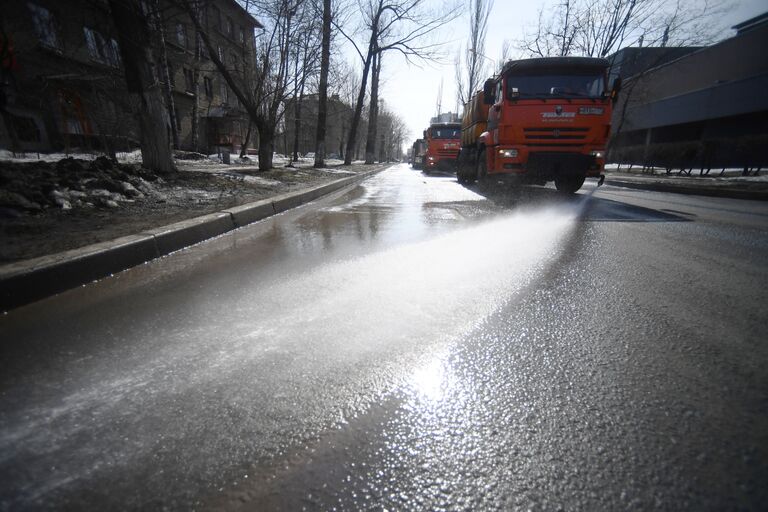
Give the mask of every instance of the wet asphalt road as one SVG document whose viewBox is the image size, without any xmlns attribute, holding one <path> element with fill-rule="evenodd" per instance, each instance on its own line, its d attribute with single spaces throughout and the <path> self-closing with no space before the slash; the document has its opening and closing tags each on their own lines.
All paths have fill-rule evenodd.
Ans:
<svg viewBox="0 0 768 512">
<path fill-rule="evenodd" d="M 0 509 L 239 509 L 243 510 L 300 509 L 760 510 L 768 504 L 768 291 L 768 203 L 666 194 L 587 185 L 577 197 L 565 200 L 549 189 L 532 187 L 513 192 L 461 187 L 450 177 L 425 176 L 402 165 L 381 173 L 353 189 L 0 317 Z"/>
</svg>

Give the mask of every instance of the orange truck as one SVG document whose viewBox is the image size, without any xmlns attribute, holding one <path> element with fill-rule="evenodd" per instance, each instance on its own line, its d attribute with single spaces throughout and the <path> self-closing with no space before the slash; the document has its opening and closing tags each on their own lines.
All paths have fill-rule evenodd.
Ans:
<svg viewBox="0 0 768 512">
<path fill-rule="evenodd" d="M 605 59 L 582 57 L 555 57 L 508 61 L 498 75 L 486 81 L 483 90 L 474 95 L 464 107 L 461 146 L 457 176 L 459 183 L 469 183 L 495 177 L 509 177 L 520 183 L 544 184 L 552 180 L 559 191 L 574 194 L 583 184 L 586 177 L 599 177 L 602 185 L 606 144 L 610 133 L 611 108 L 620 87 L 618 79 L 609 91 L 607 80 L 609 62 Z"/>
<path fill-rule="evenodd" d="M 461 135 L 461 123 L 432 123 L 427 130 L 424 131 L 424 138 L 426 141 L 426 150 L 424 158 L 424 169 L 427 171 L 434 169 L 454 170 L 461 146 L 460 133 Z"/>
</svg>

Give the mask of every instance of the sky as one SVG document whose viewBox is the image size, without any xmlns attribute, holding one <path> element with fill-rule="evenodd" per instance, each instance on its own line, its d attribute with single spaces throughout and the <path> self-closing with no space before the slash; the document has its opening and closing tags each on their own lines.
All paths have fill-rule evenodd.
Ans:
<svg viewBox="0 0 768 512">
<path fill-rule="evenodd" d="M 444 42 L 447 55 L 441 62 L 415 65 L 406 63 L 402 56 L 388 55 L 383 62 L 381 92 L 387 109 L 395 112 L 404 120 L 410 131 L 406 147 L 418 138 L 436 112 L 439 88 L 442 80 L 442 112 L 457 111 L 454 59 L 457 50 L 466 43 L 469 30 L 469 15 L 465 14 L 443 28 L 436 36 L 440 42 Z M 485 49 L 485 55 L 494 60 L 499 59 L 504 40 L 520 39 L 525 28 L 535 25 L 541 5 L 553 5 L 543 0 L 495 0 L 488 27 Z M 768 11 L 765 0 L 735 0 L 721 24 L 728 27 Z M 435 0 L 437 5 L 443 5 L 443 0 Z M 728 31 L 730 35 L 736 32 Z"/>
</svg>

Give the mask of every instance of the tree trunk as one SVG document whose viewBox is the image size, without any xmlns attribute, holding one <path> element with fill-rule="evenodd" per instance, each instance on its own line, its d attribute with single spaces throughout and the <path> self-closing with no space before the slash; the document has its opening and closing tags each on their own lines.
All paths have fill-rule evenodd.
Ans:
<svg viewBox="0 0 768 512">
<path fill-rule="evenodd" d="M 158 45 L 159 51 L 160 70 L 164 83 L 164 93 L 168 112 L 170 129 L 172 138 L 173 148 L 178 150 L 179 146 L 179 137 L 175 105 L 172 92 L 172 85 L 170 77 L 170 67 L 167 54 L 164 20 L 162 18 L 159 2 L 155 0 L 153 7 L 154 13 L 154 23 L 159 39 Z"/>
<path fill-rule="evenodd" d="M 241 145 L 240 158 L 244 158 L 247 154 L 247 150 L 250 140 L 252 129 L 252 123 L 253 122 L 249 121 L 247 130 L 245 138 L 243 144 Z"/>
<path fill-rule="evenodd" d="M 349 165 L 352 163 L 353 151 L 350 150 L 356 146 L 356 139 L 364 102 L 367 85 L 367 80 L 371 62 L 371 55 L 369 54 L 366 59 L 364 66 L 360 90 L 358 96 L 350 128 L 347 146 L 347 150 L 344 161 L 345 165 Z"/>
<path fill-rule="evenodd" d="M 304 81 L 303 79 L 300 88 L 299 95 L 295 107 L 294 133 L 293 150 L 293 161 L 298 161 L 299 139 L 300 139 L 301 123 L 304 89 Z"/>
<path fill-rule="evenodd" d="M 314 168 L 324 167 L 326 130 L 327 116 L 327 93 L 330 56 L 331 23 L 332 21 L 331 0 L 323 0 L 323 11 L 321 63 L 318 105 L 318 114 L 316 131 L 315 154 Z"/>
<path fill-rule="evenodd" d="M 259 135 L 259 147 L 258 152 L 259 168 L 260 172 L 272 169 L 274 148 L 274 131 L 269 129 L 266 125 L 265 126 L 257 127 Z"/>
<path fill-rule="evenodd" d="M 353 154 L 353 150 L 356 146 L 357 133 L 361 117 L 367 86 L 367 81 L 370 70 L 372 58 L 377 48 L 378 34 L 378 24 L 381 13 L 381 7 L 377 12 L 372 24 L 371 33 L 368 50 L 364 63 L 363 71 L 360 88 L 350 129 L 344 165 L 351 165 Z"/>
<path fill-rule="evenodd" d="M 150 33 L 148 21 L 142 13 L 138 3 L 131 0 L 108 0 L 118 35 L 128 90 L 134 97 L 137 107 L 138 122 L 141 134 L 141 151 L 144 166 L 161 173 L 170 173 L 175 171 L 170 142 L 168 112 L 163 103 L 161 87 L 153 72 Z"/>
<path fill-rule="evenodd" d="M 194 95 L 190 118 L 191 126 L 191 146 L 194 151 L 199 151 L 199 146 L 198 142 L 199 136 L 199 80 L 200 76 L 199 65 L 199 60 L 196 59 L 193 71 L 193 83 Z"/>
<path fill-rule="evenodd" d="M 162 115 L 164 108 L 159 84 L 155 84 L 139 96 L 139 125 L 141 136 L 141 149 L 143 166 L 161 173 L 171 173 L 175 171 L 169 139 L 169 126 L 166 116 Z"/>
<path fill-rule="evenodd" d="M 377 126 L 378 112 L 378 88 L 382 54 L 377 52 L 374 56 L 372 64 L 373 69 L 371 79 L 371 98 L 369 112 L 369 117 L 365 155 L 365 164 L 373 164 L 375 160 Z"/>
</svg>

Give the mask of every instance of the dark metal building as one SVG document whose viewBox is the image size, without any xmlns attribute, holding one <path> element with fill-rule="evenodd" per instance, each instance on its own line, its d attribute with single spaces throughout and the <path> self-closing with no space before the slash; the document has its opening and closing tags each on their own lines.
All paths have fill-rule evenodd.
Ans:
<svg viewBox="0 0 768 512">
<path fill-rule="evenodd" d="M 733 167 L 765 167 L 768 160 L 765 150 L 768 142 L 768 13 L 735 26 L 736 36 L 709 47 L 692 49 L 625 49 L 613 56 L 614 64 L 613 75 L 624 77 L 623 89 L 614 108 L 612 134 L 608 157 L 610 162 L 680 169 L 703 169 Z"/>
</svg>

